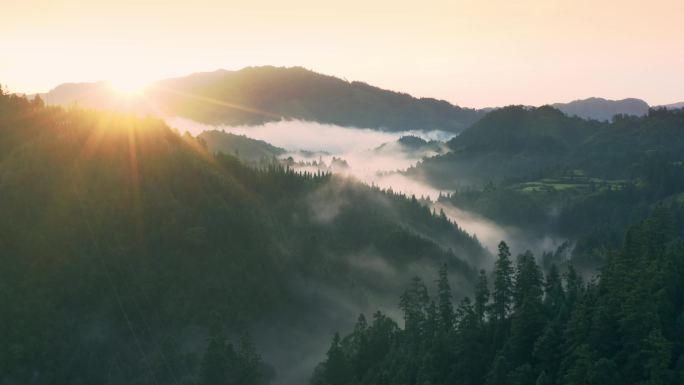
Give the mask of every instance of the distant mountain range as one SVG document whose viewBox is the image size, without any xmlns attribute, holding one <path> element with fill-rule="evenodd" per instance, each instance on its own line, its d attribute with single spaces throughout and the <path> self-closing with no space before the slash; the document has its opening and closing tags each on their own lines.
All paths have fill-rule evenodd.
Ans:
<svg viewBox="0 0 684 385">
<path fill-rule="evenodd" d="M 451 132 L 460 132 L 482 117 L 486 111 L 458 107 L 445 101 L 429 98 L 416 98 L 408 94 L 385 90 L 362 82 L 351 82 L 298 67 L 287 68 L 266 66 L 245 68 L 237 71 L 218 70 L 155 82 L 146 90 L 145 95 L 126 99 L 117 94 L 107 82 L 62 84 L 43 96 L 49 104 L 69 105 L 76 103 L 82 106 L 130 111 L 188 118 L 205 124 L 242 125 L 253 125 L 286 119 L 294 119 L 339 125 L 395 131 L 414 130 L 441 130 Z"/>
<path fill-rule="evenodd" d="M 615 115 L 621 115 L 646 116 L 650 108 L 656 108 L 675 109 L 684 108 L 684 102 L 662 105 L 651 106 L 643 100 L 634 98 L 630 98 L 619 100 L 612 100 L 594 97 L 586 99 L 578 100 L 566 103 L 555 103 L 551 105 L 569 116 L 575 116 L 586 119 L 590 119 L 602 121 L 611 121 Z"/>
<path fill-rule="evenodd" d="M 684 102 L 677 102 L 679 103 L 675 103 L 664 105 L 659 106 L 657 107 L 662 107 L 668 109 L 679 109 L 684 108 Z"/>
<path fill-rule="evenodd" d="M 643 116 L 647 114 L 650 107 L 648 103 L 640 99 L 630 98 L 619 100 L 611 100 L 593 97 L 581 100 L 577 100 L 567 103 L 556 103 L 551 105 L 569 116 L 577 116 L 582 118 L 603 121 L 609 121 L 616 115 L 626 115 Z"/>
<path fill-rule="evenodd" d="M 298 67 L 280 67 L 265 66 L 245 68 L 235 71 L 221 70 L 191 74 L 186 76 L 153 82 L 142 95 L 123 97 L 106 81 L 90 83 L 65 83 L 44 94 L 39 94 L 50 104 L 71 105 L 75 103 L 85 107 L 128 111 L 168 117 L 176 116 L 211 125 L 256 125 L 279 120 L 304 120 L 350 127 L 370 128 L 388 131 L 427 130 L 441 130 L 454 133 L 462 132 L 495 108 L 479 109 L 463 108 L 438 99 L 414 97 L 408 94 L 386 90 L 361 82 L 351 82 Z M 643 100 L 633 98 L 614 100 L 594 97 L 565 103 L 550 104 L 567 115 L 608 122 L 616 115 L 645 116 L 651 106 Z M 671 109 L 684 107 L 683 102 L 656 107 Z"/>
</svg>

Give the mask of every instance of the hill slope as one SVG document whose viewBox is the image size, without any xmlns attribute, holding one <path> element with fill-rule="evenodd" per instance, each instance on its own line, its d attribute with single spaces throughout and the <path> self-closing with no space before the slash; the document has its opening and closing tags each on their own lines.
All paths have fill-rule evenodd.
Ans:
<svg viewBox="0 0 684 385">
<path fill-rule="evenodd" d="M 486 255 L 478 243 L 443 217 L 433 215 L 418 202 L 327 175 L 299 175 L 276 168 L 256 172 L 227 155 L 212 156 L 194 137 L 178 135 L 159 120 L 76 109 L 47 108 L 24 99 L 0 95 L 0 248 L 0 279 L 3 313 L 0 319 L 0 340 L 11 349 L 0 349 L 0 383 L 107 383 L 177 383 L 197 380 L 210 326 L 221 325 L 231 337 L 248 330 L 267 361 L 275 366 L 278 381 L 293 383 L 309 377 L 311 367 L 294 365 L 319 356 L 329 334 L 341 327 L 339 315 L 386 304 L 386 295 L 418 270 L 432 270 L 447 261 L 466 288 L 473 268 Z M 298 347 L 282 354 L 278 347 Z"/>
<path fill-rule="evenodd" d="M 552 107 L 527 108 L 512 106 L 491 112 L 463 133 L 447 143 L 453 152 L 427 160 L 409 172 L 444 187 L 486 182 L 532 178 L 562 170 L 581 169 L 588 175 L 613 179 L 630 178 L 640 173 L 649 161 L 657 155 L 672 162 L 680 162 L 684 144 L 684 114 L 679 110 L 650 110 L 646 117 L 619 116 L 611 123 L 585 120 L 575 117 L 568 117 Z"/>
<path fill-rule="evenodd" d="M 428 98 L 416 98 L 406 94 L 385 90 L 360 82 L 350 82 L 297 67 L 286 68 L 268 67 L 250 67 L 235 71 L 220 70 L 159 81 L 152 84 L 147 91 L 147 95 L 136 103 L 123 103 L 106 83 L 67 84 L 58 87 L 43 96 L 52 104 L 69 105 L 76 102 L 82 105 L 101 108 L 113 108 L 183 117 L 207 124 L 251 125 L 283 119 L 296 119 L 340 125 L 396 131 L 409 130 L 439 130 L 458 132 L 466 128 L 482 116 L 484 112 L 455 106 L 445 101 Z"/>
<path fill-rule="evenodd" d="M 261 165 L 270 163 L 279 156 L 286 153 L 286 150 L 272 145 L 264 141 L 252 139 L 245 136 L 214 130 L 202 132 L 198 137 L 205 142 L 209 151 L 213 153 L 222 153 L 235 156 L 245 163 L 252 165 Z"/>
</svg>

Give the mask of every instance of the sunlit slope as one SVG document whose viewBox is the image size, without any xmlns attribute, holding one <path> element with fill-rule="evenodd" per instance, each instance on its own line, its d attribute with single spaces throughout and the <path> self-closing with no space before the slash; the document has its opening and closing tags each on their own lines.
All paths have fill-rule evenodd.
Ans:
<svg viewBox="0 0 684 385">
<path fill-rule="evenodd" d="M 277 158 L 286 153 L 285 149 L 274 146 L 264 141 L 260 140 L 252 139 L 246 136 L 215 130 L 204 131 L 197 137 L 205 142 L 209 151 L 213 153 L 221 153 L 233 155 L 245 163 L 251 165 L 259 165 L 277 162 Z"/>
<path fill-rule="evenodd" d="M 360 82 L 351 82 L 331 76 L 321 74 L 298 67 L 264 67 L 247 67 L 237 71 L 218 70 L 154 82 L 137 94 L 123 95 L 106 82 L 73 84 L 63 84 L 44 95 L 49 103 L 67 105 L 74 103 L 92 107 L 148 113 L 169 116 L 179 116 L 207 124 L 252 125 L 284 119 L 295 119 L 340 125 L 395 131 L 416 130 L 438 130 L 458 132 L 466 128 L 482 116 L 485 112 L 456 106 L 442 100 L 427 98 L 416 98 L 407 94 L 386 90 Z M 127 103 L 126 97 L 135 99 L 135 103 Z"/>
<path fill-rule="evenodd" d="M 257 323 L 286 321 L 289 329 L 315 322 L 326 336 L 340 326 L 331 324 L 329 316 L 380 306 L 386 297 L 417 271 L 436 269 L 444 261 L 460 279 L 460 290 L 469 289 L 473 268 L 486 256 L 478 243 L 441 216 L 435 216 L 415 201 L 328 176 L 298 175 L 279 169 L 253 171 L 232 157 L 213 157 L 194 137 L 180 136 L 158 120 L 77 109 L 46 108 L 17 97 L 0 96 L 0 282 L 4 316 L 0 318 L 0 340 L 11 349 L 0 350 L 0 374 L 11 383 L 106 383 L 106 376 L 114 376 L 114 382 L 148 383 L 153 375 L 159 384 L 194 378 L 203 352 L 207 327 L 217 319 L 231 331 L 249 329 L 258 336 Z M 257 340 L 267 359 L 273 342 Z M 284 342 L 296 347 L 295 333 L 284 332 Z M 335 301 L 320 295 L 337 293 Z M 108 371 L 113 364 L 119 366 L 115 373 Z"/>
</svg>

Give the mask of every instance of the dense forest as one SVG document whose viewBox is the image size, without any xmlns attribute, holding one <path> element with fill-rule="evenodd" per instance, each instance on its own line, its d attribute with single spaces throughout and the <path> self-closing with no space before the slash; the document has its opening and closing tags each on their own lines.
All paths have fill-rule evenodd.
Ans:
<svg viewBox="0 0 684 385">
<path fill-rule="evenodd" d="M 425 160 L 406 174 L 453 187 L 454 180 L 466 181 L 438 200 L 532 234 L 559 234 L 570 242 L 536 256 L 524 250 L 515 259 L 503 241 L 495 257 L 442 212 L 432 211 L 419 200 L 324 172 L 300 172 L 272 159 L 282 150 L 260 141 L 215 131 L 198 137 L 178 133 L 156 118 L 84 109 L 47 106 L 41 100 L 0 93 L 0 342 L 0 384 L 280 384 L 311 383 L 315 385 L 374 384 L 533 384 L 537 385 L 618 384 L 674 385 L 684 381 L 684 168 L 682 164 L 684 111 L 651 110 L 645 117 L 616 116 L 611 123 L 568 117 L 553 108 L 510 107 L 491 112 L 445 145 L 407 136 L 395 143 L 406 151 L 431 151 L 440 155 Z M 335 335 L 324 358 L 325 346 L 335 330 L 354 330 L 346 336 Z M 434 286 L 421 280 L 437 276 Z M 324 359 L 311 374 L 312 363 Z M 388 144 L 374 152 L 392 150 Z"/>
<path fill-rule="evenodd" d="M 278 157 L 286 153 L 286 150 L 272 145 L 262 140 L 257 140 L 241 135 L 215 130 L 201 132 L 197 137 L 205 143 L 208 150 L 213 153 L 222 153 L 235 156 L 239 160 L 244 163 L 253 167 L 260 168 L 275 163 L 279 163 Z"/>
<path fill-rule="evenodd" d="M 630 228 L 620 249 L 610 253 L 597 278 L 585 282 L 571 264 L 553 265 L 544 273 L 530 252 L 521 253 L 514 261 L 506 244 L 501 242 L 494 270 L 489 273 L 482 270 L 472 297 L 465 297 L 454 307 L 445 264 L 438 275 L 433 296 L 429 295 L 427 285 L 418 277 L 414 278 L 401 296 L 399 302 L 403 317 L 403 327 L 381 312 L 374 313 L 370 321 L 361 314 L 352 333 L 344 337 L 334 336 L 325 360 L 318 367 L 311 381 L 312 385 L 381 384 L 593 385 L 631 384 L 672 385 L 684 383 L 684 243 L 680 231 L 675 238 L 671 216 L 665 208 L 659 208 L 648 219 Z"/>
<path fill-rule="evenodd" d="M 511 106 L 492 112 L 460 135 L 447 143 L 452 152 L 427 159 L 407 173 L 446 188 L 451 186 L 455 192 L 443 196 L 440 200 L 468 211 L 477 213 L 501 225 L 517 228 L 528 235 L 544 236 L 549 234 L 572 241 L 571 253 L 577 267 L 583 270 L 592 270 L 600 266 L 608 250 L 619 247 L 624 233 L 629 226 L 645 218 L 658 205 L 670 207 L 676 217 L 682 215 L 679 205 L 684 199 L 684 129 L 684 110 L 650 110 L 646 116 L 617 116 L 609 123 L 570 117 L 551 107 L 529 108 Z"/>
<path fill-rule="evenodd" d="M 492 182 L 511 182 L 530 181 L 575 169 L 580 170 L 587 176 L 605 179 L 640 179 L 648 170 L 665 162 L 680 167 L 684 150 L 684 110 L 651 109 L 647 115 L 642 117 L 617 115 L 610 123 L 570 117 L 550 106 L 531 108 L 519 106 L 510 106 L 493 111 L 447 143 L 452 152 L 425 161 L 409 172 L 443 188 L 455 187 Z"/>
<path fill-rule="evenodd" d="M 0 318 L 0 382 L 4 384 L 58 384 L 219 383 L 216 376 L 244 385 L 268 382 L 274 369 L 283 377 L 296 360 L 305 360 L 297 352 L 273 353 L 275 345 L 300 346 L 313 342 L 315 331 L 327 336 L 334 322 L 344 328 L 346 314 L 380 302 L 410 275 L 431 269 L 446 261 L 465 288 L 472 284 L 477 267 L 488 255 L 479 243 L 440 213 L 433 213 L 415 199 L 326 174 L 297 173 L 276 165 L 261 169 L 249 168 L 230 155 L 212 155 L 202 140 L 175 132 L 158 119 L 81 109 L 44 106 L 40 98 L 32 100 L 2 93 L 0 100 L 0 287 L 2 314 Z M 279 362 L 270 368 L 256 351 Z"/>
</svg>

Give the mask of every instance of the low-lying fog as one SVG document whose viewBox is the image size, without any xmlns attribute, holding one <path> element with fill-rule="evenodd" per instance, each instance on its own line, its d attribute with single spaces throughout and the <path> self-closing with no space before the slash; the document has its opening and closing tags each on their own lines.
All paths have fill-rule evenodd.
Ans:
<svg viewBox="0 0 684 385">
<path fill-rule="evenodd" d="M 331 168 L 335 172 L 346 173 L 366 183 L 419 197 L 428 197 L 434 202 L 441 192 L 446 192 L 397 172 L 404 170 L 414 165 L 424 157 L 437 155 L 430 151 L 406 151 L 396 144 L 397 139 L 406 136 L 415 136 L 428 141 L 432 140 L 444 142 L 454 137 L 454 134 L 442 131 L 410 131 L 390 132 L 301 121 L 282 121 L 253 126 L 221 126 L 206 125 L 187 119 L 174 117 L 166 119 L 169 125 L 182 131 L 196 135 L 207 130 L 220 130 L 261 140 L 289 151 L 283 158 L 290 157 L 303 164 L 307 162 L 323 162 L 330 166 L 334 158 L 344 160 L 349 168 Z M 542 252 L 555 250 L 563 241 L 550 235 L 543 238 L 530 239 L 518 229 L 500 226 L 490 220 L 444 203 L 431 203 L 437 211 L 441 209 L 464 230 L 477 236 L 481 243 L 494 253 L 500 240 L 505 240 L 514 252 L 522 252 L 529 249 L 538 255 Z M 318 166 L 299 166 L 301 170 L 316 171 Z M 381 151 L 376 150 L 385 144 Z"/>
<path fill-rule="evenodd" d="M 455 135 L 442 131 L 414 131 L 386 132 L 368 129 L 351 128 L 312 122 L 294 121 L 280 121 L 257 126 L 214 126 L 206 125 L 182 118 L 171 118 L 166 120 L 170 126 L 197 135 L 203 131 L 216 129 L 265 141 L 290 152 L 282 157 L 290 156 L 296 161 L 309 162 L 322 161 L 327 165 L 331 164 L 333 157 L 343 159 L 350 168 L 339 171 L 349 174 L 366 183 L 392 189 L 409 195 L 437 197 L 440 191 L 427 185 L 393 172 L 399 170 L 404 170 L 415 164 L 424 156 L 432 156 L 436 153 L 422 152 L 405 152 L 391 145 L 403 136 L 415 136 L 428 141 L 433 140 L 446 141 Z M 383 144 L 390 144 L 381 151 L 373 151 Z M 310 169 L 315 172 L 315 165 Z"/>
</svg>

